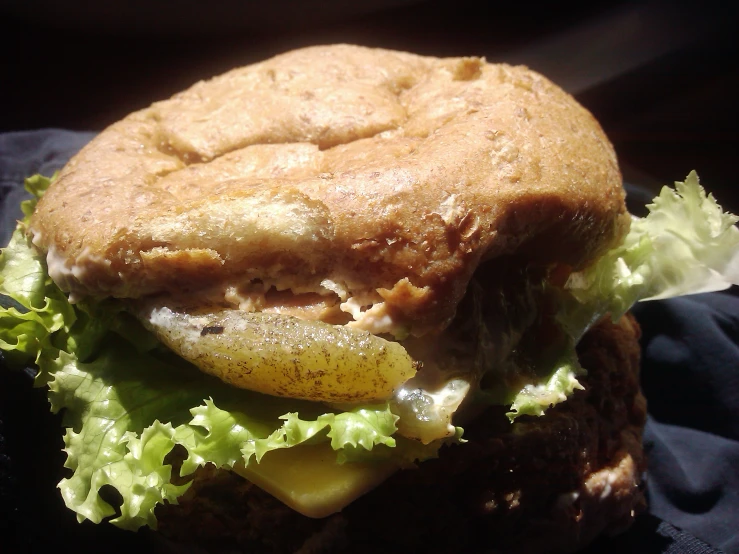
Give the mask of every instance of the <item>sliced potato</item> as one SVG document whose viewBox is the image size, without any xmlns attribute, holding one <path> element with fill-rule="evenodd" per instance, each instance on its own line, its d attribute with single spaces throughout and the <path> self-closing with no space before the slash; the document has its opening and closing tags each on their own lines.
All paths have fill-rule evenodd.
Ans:
<svg viewBox="0 0 739 554">
<path fill-rule="evenodd" d="M 288 315 L 269 313 L 249 313 L 232 309 L 215 309 L 205 312 L 175 311 L 167 307 L 154 307 L 139 314 L 141 321 L 168 347 L 201 369 L 232 385 L 272 395 L 328 402 L 361 403 L 389 399 L 396 389 L 415 374 L 414 363 L 403 347 L 364 331 L 317 321 L 301 320 Z"/>
</svg>

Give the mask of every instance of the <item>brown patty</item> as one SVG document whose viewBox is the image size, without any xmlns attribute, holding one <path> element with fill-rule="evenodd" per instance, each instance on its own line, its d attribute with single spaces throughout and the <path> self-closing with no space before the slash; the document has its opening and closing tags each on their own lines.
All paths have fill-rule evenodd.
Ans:
<svg viewBox="0 0 739 554">
<path fill-rule="evenodd" d="M 582 365 L 588 370 L 584 389 L 567 402 L 552 408 L 542 418 L 522 417 L 512 426 L 501 409 L 490 410 L 465 429 L 469 443 L 444 449 L 440 458 L 422 463 L 417 470 L 404 470 L 341 512 L 322 520 L 309 519 L 295 512 L 236 475 L 223 470 L 203 469 L 179 506 L 161 506 L 157 511 L 161 532 L 181 544 L 194 545 L 215 553 L 345 552 L 360 553 L 395 552 L 406 554 L 417 552 L 557 553 L 575 551 L 601 534 L 625 530 L 644 504 L 640 478 L 646 467 L 640 439 L 646 415 L 645 401 L 639 390 L 639 329 L 632 317 L 626 315 L 617 325 L 603 320 L 583 338 L 578 350 Z"/>
<path fill-rule="evenodd" d="M 481 58 L 436 58 L 344 45 L 305 48 L 222 75 L 133 114 L 102 132 L 63 169 L 37 208 L 30 227 L 36 245 L 49 253 L 50 274 L 63 288 L 84 295 L 137 297 L 152 292 L 189 291 L 222 283 L 237 284 L 256 279 L 276 286 L 331 293 L 323 284 L 329 279 L 353 295 L 376 290 L 400 320 L 412 321 L 418 335 L 449 321 L 478 262 L 511 253 L 541 264 L 557 262 L 580 268 L 617 243 L 629 226 L 615 153 L 595 119 L 568 94 L 528 68 L 486 63 Z"/>
</svg>

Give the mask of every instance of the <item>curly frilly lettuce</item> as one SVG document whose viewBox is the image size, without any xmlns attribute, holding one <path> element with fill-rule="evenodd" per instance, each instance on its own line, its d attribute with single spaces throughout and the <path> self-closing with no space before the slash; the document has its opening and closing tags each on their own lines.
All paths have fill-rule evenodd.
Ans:
<svg viewBox="0 0 739 554">
<path fill-rule="evenodd" d="M 684 182 L 676 182 L 674 190 L 666 186 L 648 207 L 650 213 L 644 218 L 633 218 L 631 228 L 622 245 L 608 252 L 595 264 L 583 271 L 572 275 L 565 287 L 577 303 L 566 303 L 558 318 L 572 336 L 579 338 L 593 322 L 609 312 L 615 321 L 628 311 L 637 301 L 660 299 L 690 294 L 722 290 L 739 283 L 739 230 L 735 225 L 739 218 L 723 211 L 714 198 L 702 189 L 696 172 L 691 172 Z"/>
<path fill-rule="evenodd" d="M 558 298 L 557 322 L 570 339 L 570 347 L 564 349 L 558 363 L 544 372 L 537 382 L 526 385 L 514 398 L 509 416 L 512 420 L 522 414 L 542 415 L 548 407 L 565 400 L 576 389 L 582 388 L 576 377 L 583 372 L 578 363 L 574 348 L 584 333 L 595 323 L 609 313 L 614 322 L 625 314 L 636 302 L 725 289 L 739 283 L 739 230 L 735 225 L 739 218 L 723 211 L 714 198 L 702 189 L 696 172 L 691 172 L 684 182 L 676 182 L 674 188 L 665 187 L 648 207 L 649 213 L 645 218 L 633 218 L 630 230 L 622 244 L 608 252 L 593 265 L 581 272 L 572 274 L 563 291 L 552 291 Z"/>
<path fill-rule="evenodd" d="M 232 388 L 197 371 L 191 371 L 176 357 L 164 357 L 158 352 L 138 353 L 123 339 L 109 337 L 93 361 L 82 363 L 72 354 L 62 351 L 52 363 L 49 398 L 54 412 L 64 409 L 66 465 L 74 473 L 59 484 L 66 505 L 78 513 L 78 518 L 98 522 L 115 514 L 115 510 L 99 494 L 103 485 L 113 485 L 123 497 L 120 513 L 111 523 L 133 530 L 145 524 L 155 528 L 154 507 L 165 500 L 174 504 L 188 486 L 171 484 L 171 468 L 164 459 L 177 444 L 183 446 L 188 454 L 181 468 L 181 475 L 188 475 L 207 463 L 229 469 L 238 463 L 256 463 L 269 451 L 307 443 L 328 442 L 338 452 L 345 446 L 361 447 L 368 452 L 377 445 L 394 446 L 395 419 L 386 406 L 366 407 L 338 414 L 326 414 L 310 403 L 278 399 Z M 203 391 L 211 396 L 203 400 Z"/>
</svg>

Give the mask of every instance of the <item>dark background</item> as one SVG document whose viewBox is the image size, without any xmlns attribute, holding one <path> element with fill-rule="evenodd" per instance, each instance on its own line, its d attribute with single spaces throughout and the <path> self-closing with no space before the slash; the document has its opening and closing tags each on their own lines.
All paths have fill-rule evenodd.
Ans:
<svg viewBox="0 0 739 554">
<path fill-rule="evenodd" d="M 99 130 L 132 111 L 181 90 L 196 81 L 295 47 L 321 43 L 346 42 L 408 50 L 431 55 L 485 55 L 489 60 L 524 63 L 548 75 L 572 93 L 595 114 L 616 146 L 626 179 L 651 186 L 681 179 L 693 168 L 726 207 L 739 212 L 739 197 L 734 186 L 734 156 L 738 146 L 736 92 L 739 86 L 736 2 L 560 2 L 552 3 L 415 0 L 325 0 L 245 2 L 237 0 L 129 0 L 125 2 L 83 2 L 79 0 L 0 0 L 0 50 L 4 56 L 1 92 L 0 131 L 58 127 L 77 130 Z"/>
</svg>

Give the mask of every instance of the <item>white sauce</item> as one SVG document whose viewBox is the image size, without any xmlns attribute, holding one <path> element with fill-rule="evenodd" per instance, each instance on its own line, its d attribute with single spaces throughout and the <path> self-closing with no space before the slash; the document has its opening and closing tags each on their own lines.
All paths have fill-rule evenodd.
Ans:
<svg viewBox="0 0 739 554">
<path fill-rule="evenodd" d="M 74 303 L 80 300 L 84 295 L 80 293 L 81 283 L 86 277 L 91 265 L 110 265 L 110 261 L 96 255 L 91 255 L 89 248 L 85 248 L 79 256 L 73 260 L 60 254 L 52 244 L 47 253 L 46 260 L 49 275 L 56 284 L 64 291 L 69 291 L 69 303 Z M 34 245 L 39 237 L 40 236 L 34 236 Z"/>
</svg>

